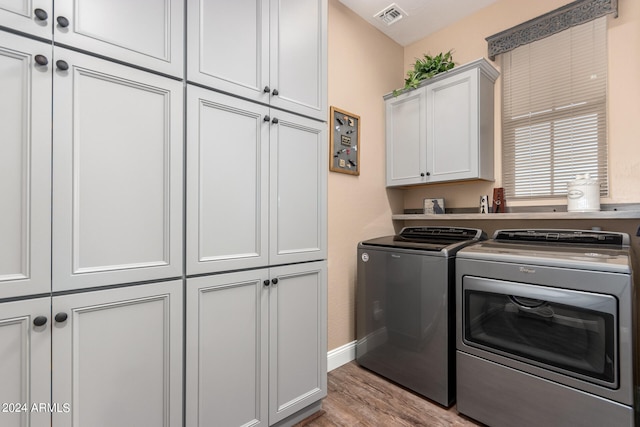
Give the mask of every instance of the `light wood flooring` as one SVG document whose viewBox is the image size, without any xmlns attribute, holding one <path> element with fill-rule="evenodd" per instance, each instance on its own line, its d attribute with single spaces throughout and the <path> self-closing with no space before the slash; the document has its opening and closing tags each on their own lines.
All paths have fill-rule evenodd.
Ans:
<svg viewBox="0 0 640 427">
<path fill-rule="evenodd" d="M 328 395 L 323 402 L 322 411 L 296 425 L 296 427 L 327 427 L 331 426 L 362 427 L 429 426 L 446 427 L 481 426 L 471 420 L 458 414 L 454 406 L 447 409 L 391 382 L 359 366 L 356 362 L 352 361 L 328 373 Z"/>
</svg>

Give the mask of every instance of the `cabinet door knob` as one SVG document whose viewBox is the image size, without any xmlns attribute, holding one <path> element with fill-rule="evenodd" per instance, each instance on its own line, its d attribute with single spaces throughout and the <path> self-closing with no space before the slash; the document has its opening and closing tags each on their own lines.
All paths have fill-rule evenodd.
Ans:
<svg viewBox="0 0 640 427">
<path fill-rule="evenodd" d="M 274 96 L 278 96 L 279 94 L 278 90 L 276 89 L 275 88 L 272 92 L 273 97 Z"/>
<path fill-rule="evenodd" d="M 420 176 L 423 177 L 425 176 L 425 173 L 420 173 Z"/>
<path fill-rule="evenodd" d="M 62 312 L 58 313 L 57 313 L 54 318 L 56 322 L 60 322 L 58 323 L 64 322 L 67 320 L 68 316 L 66 313 Z"/>
<path fill-rule="evenodd" d="M 269 93 L 271 91 L 269 86 L 267 86 L 269 85 L 265 86 L 263 90 L 265 93 Z"/>
<path fill-rule="evenodd" d="M 273 278 L 271 281 L 272 284 L 275 285 L 278 283 L 278 278 Z"/>
<path fill-rule="evenodd" d="M 279 119 L 277 118 L 273 118 L 271 122 L 274 124 L 278 124 L 279 123 Z"/>
<path fill-rule="evenodd" d="M 59 70 L 64 71 L 68 70 L 69 66 L 67 62 L 62 60 L 58 60 L 57 62 L 56 60 L 56 65 Z"/>
<path fill-rule="evenodd" d="M 270 281 L 268 280 L 264 280 L 263 283 L 264 286 L 268 286 L 270 285 Z"/>
<path fill-rule="evenodd" d="M 430 176 L 430 172 L 428 172 L 427 171 L 426 176 Z"/>
<path fill-rule="evenodd" d="M 69 21 L 66 17 L 62 16 L 58 16 L 56 19 L 58 23 L 59 26 L 63 28 L 67 28 L 69 25 Z"/>
<path fill-rule="evenodd" d="M 36 326 L 42 326 L 46 324 L 48 319 L 47 318 L 46 316 L 38 316 L 34 318 L 33 323 Z"/>
<path fill-rule="evenodd" d="M 35 55 L 34 59 L 37 64 L 41 66 L 45 66 L 48 64 L 48 60 L 46 56 L 38 54 L 39 55 Z"/>
<path fill-rule="evenodd" d="M 34 13 L 37 19 L 43 21 L 48 19 L 48 15 L 46 11 L 42 9 L 38 8 L 37 7 L 34 11 Z"/>
<path fill-rule="evenodd" d="M 269 115 L 265 115 L 263 121 L 265 122 L 269 122 L 271 120 Z"/>
</svg>

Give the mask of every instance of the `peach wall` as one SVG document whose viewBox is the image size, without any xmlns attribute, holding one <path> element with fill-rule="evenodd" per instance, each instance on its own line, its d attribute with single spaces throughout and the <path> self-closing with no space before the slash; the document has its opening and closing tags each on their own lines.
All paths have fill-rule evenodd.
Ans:
<svg viewBox="0 0 640 427">
<path fill-rule="evenodd" d="M 619 15 L 618 19 L 608 18 L 609 74 L 609 166 L 610 196 L 601 203 L 640 203 L 640 188 L 637 184 L 640 174 L 640 147 L 637 142 L 640 134 L 640 89 L 640 38 L 640 3 L 636 0 L 619 0 Z M 497 2 L 473 15 L 458 22 L 405 48 L 404 65 L 406 71 L 414 61 L 425 53 L 435 54 L 453 49 L 455 63 L 462 64 L 487 55 L 487 46 L 485 38 L 499 32 L 572 2 L 572 0 L 498 0 Z M 496 82 L 496 101 L 495 182 L 475 182 L 435 185 L 407 190 L 405 196 L 405 208 L 420 208 L 425 197 L 444 197 L 446 207 L 477 207 L 480 194 L 492 194 L 492 188 L 501 186 L 500 113 L 500 93 L 501 79 Z M 565 199 L 551 199 L 543 201 L 511 203 L 513 205 L 567 204 Z"/>
<path fill-rule="evenodd" d="M 370 238 L 394 233 L 391 217 L 392 211 L 402 210 L 402 190 L 385 190 L 385 177 L 384 105 L 382 95 L 402 84 L 403 51 L 401 47 L 336 0 L 329 0 L 328 65 L 329 105 L 342 109 L 359 116 L 361 125 L 360 176 L 353 176 L 329 171 L 328 188 L 329 197 L 328 222 L 329 232 L 328 267 L 328 349 L 333 349 L 355 340 L 355 288 L 356 248 L 359 241 Z"/>
</svg>

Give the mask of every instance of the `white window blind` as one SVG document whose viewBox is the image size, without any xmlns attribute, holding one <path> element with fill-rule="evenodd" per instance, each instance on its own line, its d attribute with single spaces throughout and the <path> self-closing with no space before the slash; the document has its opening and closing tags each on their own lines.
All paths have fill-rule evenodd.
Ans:
<svg viewBox="0 0 640 427">
<path fill-rule="evenodd" d="M 503 90 L 502 138 L 503 144 L 503 185 L 508 199 L 566 196 L 568 183 L 578 174 L 588 173 L 601 182 L 601 196 L 608 196 L 606 91 L 607 93 L 607 61 L 606 16 L 519 47 L 501 55 Z"/>
</svg>

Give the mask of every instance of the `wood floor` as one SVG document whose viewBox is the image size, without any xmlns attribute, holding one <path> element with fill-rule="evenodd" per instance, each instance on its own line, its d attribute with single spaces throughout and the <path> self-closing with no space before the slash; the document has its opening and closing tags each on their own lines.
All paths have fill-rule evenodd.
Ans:
<svg viewBox="0 0 640 427">
<path fill-rule="evenodd" d="M 328 395 L 323 402 L 323 410 L 300 423 L 295 427 L 327 427 L 331 426 L 360 427 L 430 426 L 446 427 L 477 426 L 481 425 L 456 413 L 455 406 L 447 409 L 392 383 L 368 370 L 362 368 L 354 361 L 328 372 Z"/>
</svg>

